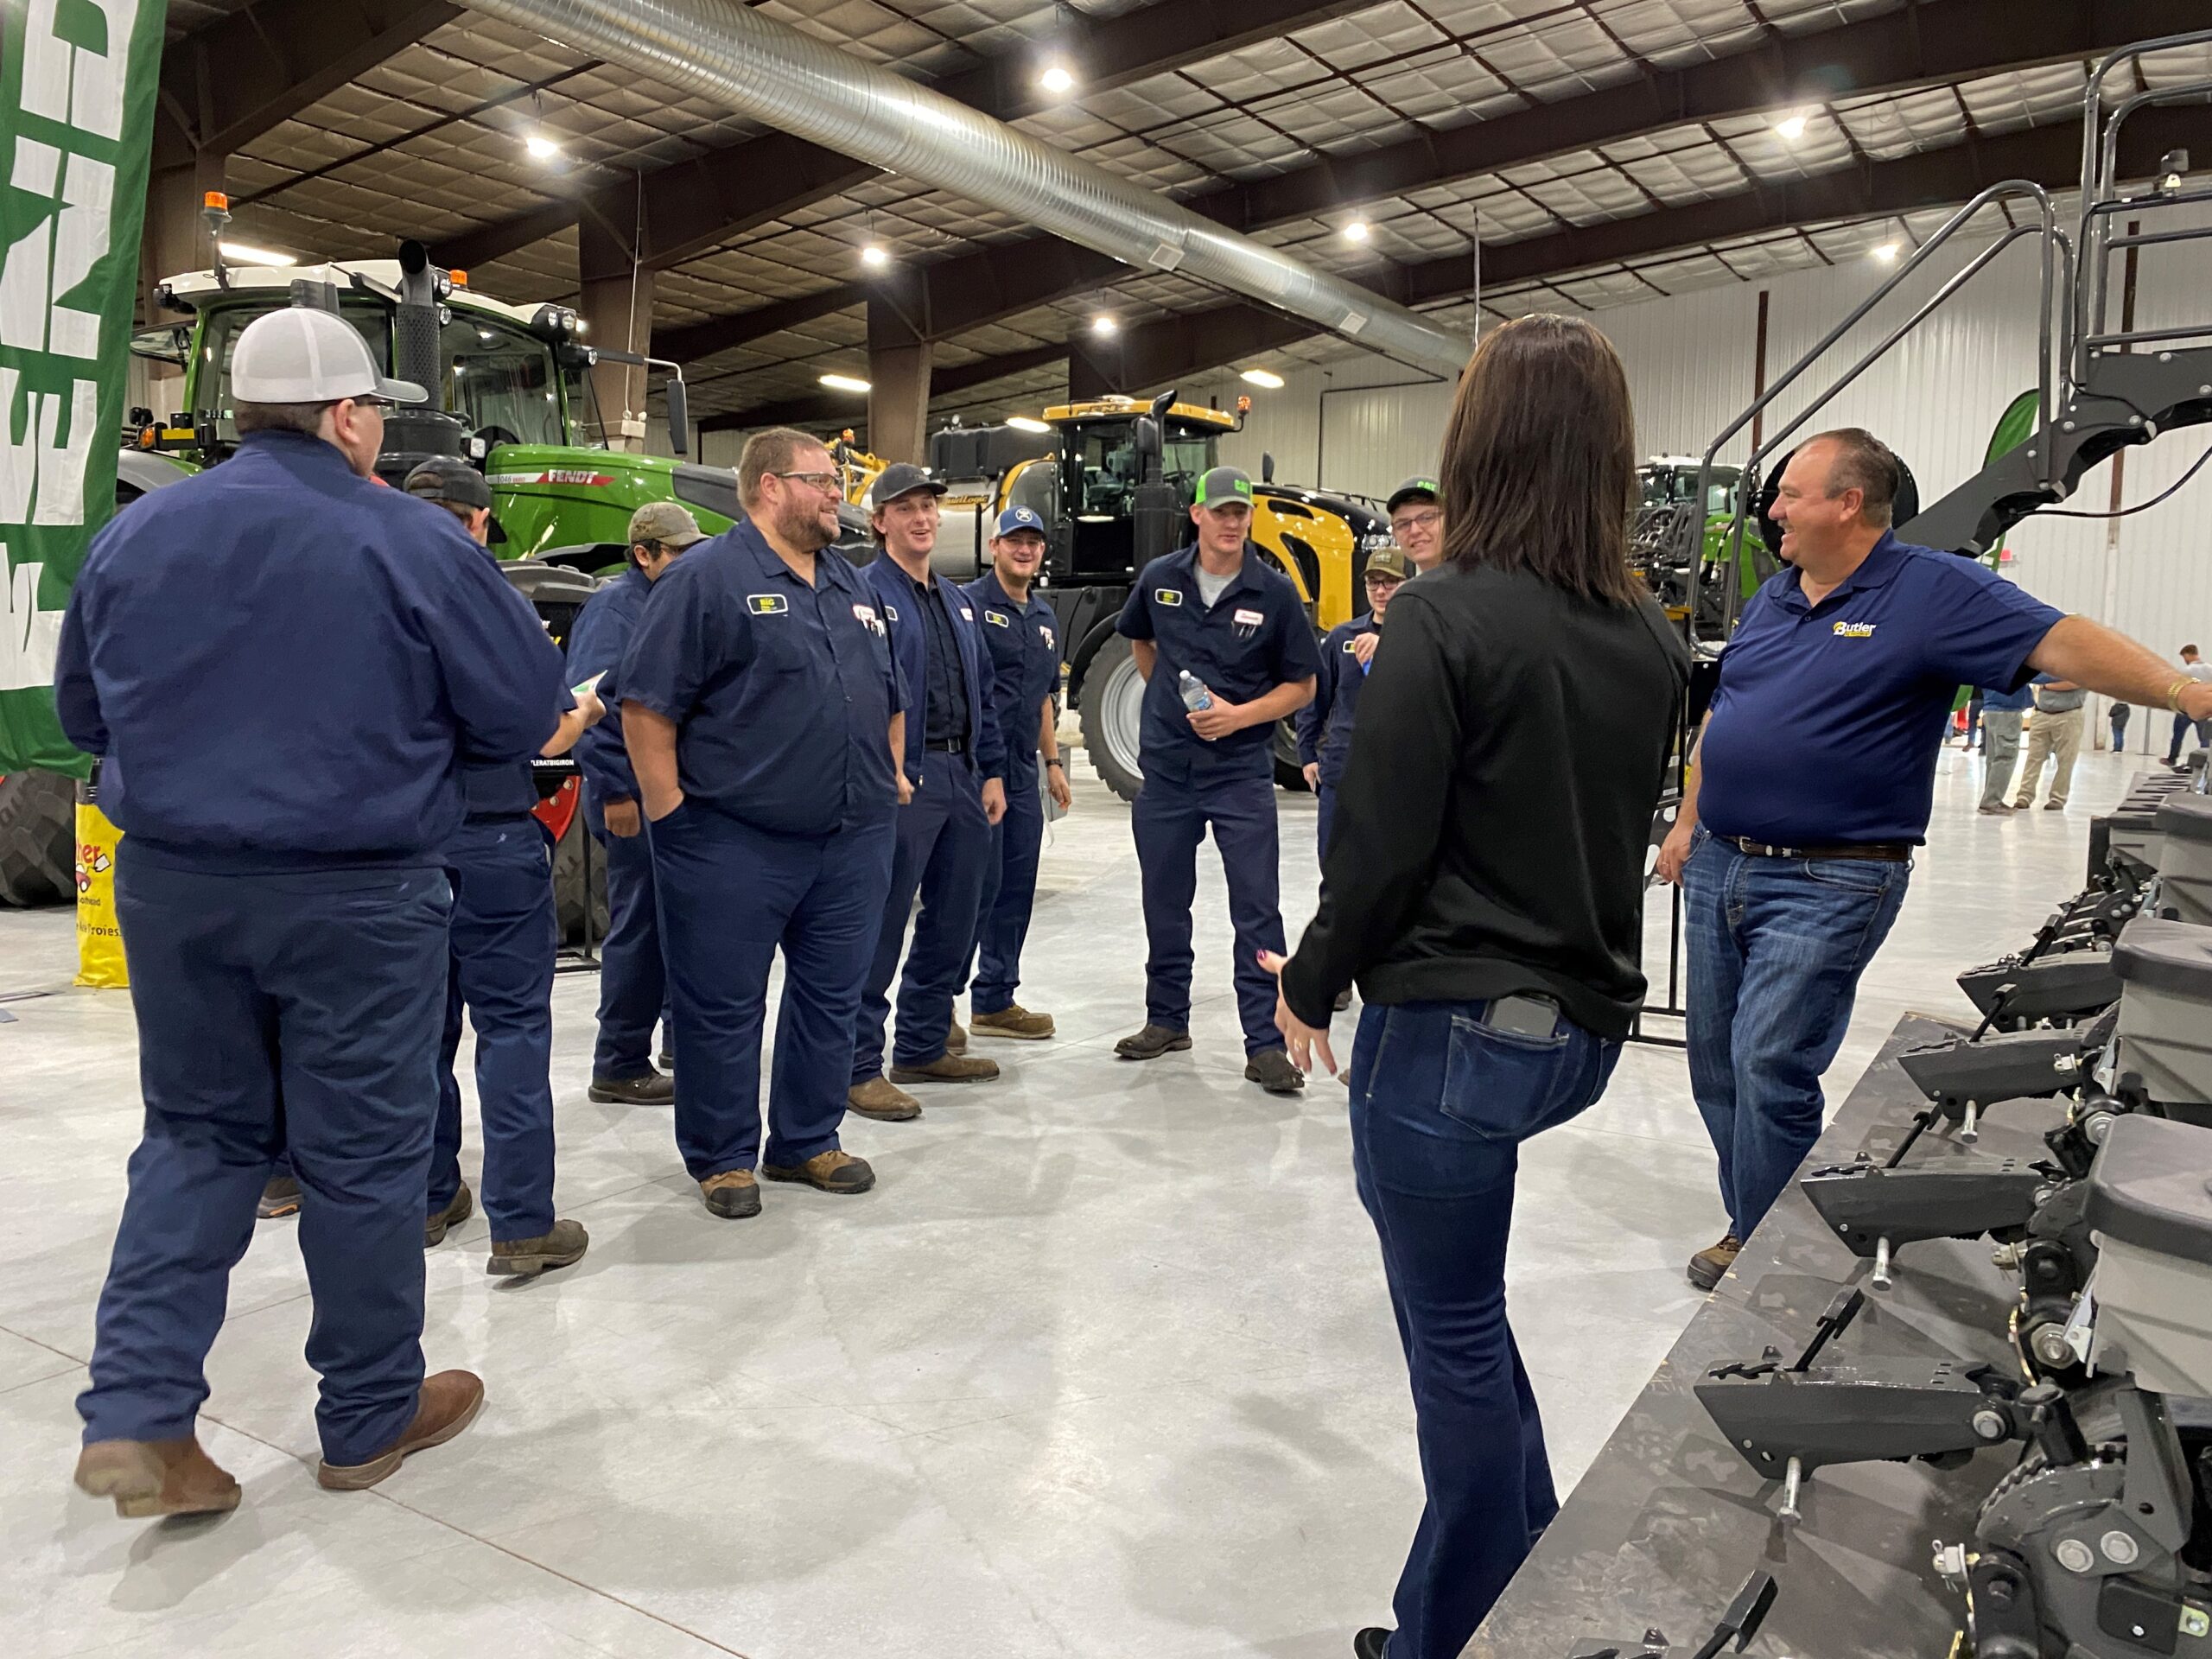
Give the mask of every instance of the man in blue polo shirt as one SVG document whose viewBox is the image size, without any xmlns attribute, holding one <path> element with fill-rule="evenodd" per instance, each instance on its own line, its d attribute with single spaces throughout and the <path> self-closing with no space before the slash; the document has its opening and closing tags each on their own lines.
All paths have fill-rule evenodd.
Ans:
<svg viewBox="0 0 2212 1659">
<path fill-rule="evenodd" d="M 1248 1058 L 1245 1077 L 1272 1093 L 1294 1093 L 1304 1085 L 1274 1024 L 1275 982 L 1258 960 L 1261 950 L 1282 954 L 1284 933 L 1279 906 L 1279 842 L 1273 779 L 1274 728 L 1311 700 L 1320 664 L 1313 631 L 1294 587 L 1248 546 L 1252 485 L 1242 471 L 1224 466 L 1200 478 L 1191 514 L 1197 532 L 1192 545 L 1152 561 L 1141 572 L 1117 624 L 1146 682 L 1139 746 L 1146 780 L 1132 810 L 1148 946 L 1146 1026 L 1116 1046 L 1121 1058 L 1142 1061 L 1188 1047 L 1197 848 L 1210 827 L 1223 859 L 1235 937 L 1234 977 Z"/>
<path fill-rule="evenodd" d="M 1684 887 L 1689 950 L 1689 1056 L 1694 1091 L 1718 1154 L 1728 1232 L 1691 1260 L 1690 1280 L 1702 1289 L 1715 1284 L 1819 1136 L 1824 1104 L 1819 1081 L 1846 1033 L 1859 977 L 1894 923 L 1931 810 L 1935 763 L 1959 684 L 2016 689 L 2038 671 L 2152 706 L 2212 709 L 2212 689 L 2178 678 L 2145 648 L 2084 618 L 2063 616 L 1973 560 L 1901 543 L 1888 528 L 1901 472 L 1891 452 L 1867 432 L 1848 428 L 1807 441 L 1785 467 L 1772 517 L 1783 529 L 1783 569 L 1755 594 L 1722 656 L 1719 681 L 1693 763 L 1680 818 L 1660 854 L 1659 874 Z"/>
</svg>

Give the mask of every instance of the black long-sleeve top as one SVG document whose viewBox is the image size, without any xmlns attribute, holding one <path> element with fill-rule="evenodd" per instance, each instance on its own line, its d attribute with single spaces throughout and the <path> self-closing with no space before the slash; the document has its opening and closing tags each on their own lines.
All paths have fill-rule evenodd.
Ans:
<svg viewBox="0 0 2212 1659">
<path fill-rule="evenodd" d="M 1360 700 L 1317 913 L 1281 977 L 1287 1005 L 1306 1024 L 1325 1026 L 1336 995 L 1357 981 L 1366 1001 L 1477 1001 L 1529 993 L 1552 996 L 1573 1021 L 1603 1037 L 1624 1038 L 1647 989 L 1637 960 L 1649 839 L 1689 668 L 1688 652 L 1649 598 L 1627 607 L 1579 598 L 1527 574 L 1448 565 L 1401 588 Z"/>
</svg>

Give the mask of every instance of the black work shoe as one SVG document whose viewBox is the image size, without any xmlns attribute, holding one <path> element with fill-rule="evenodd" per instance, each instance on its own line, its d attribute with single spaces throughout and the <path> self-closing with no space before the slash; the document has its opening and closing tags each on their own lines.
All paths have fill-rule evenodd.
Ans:
<svg viewBox="0 0 2212 1659">
<path fill-rule="evenodd" d="M 1179 1030 L 1148 1022 L 1141 1031 L 1116 1043 L 1115 1052 L 1120 1058 L 1147 1061 L 1172 1052 L 1188 1051 L 1192 1046 L 1187 1030 Z"/>
<path fill-rule="evenodd" d="M 1370 1626 L 1356 1633 L 1353 1642 L 1354 1659 L 1386 1659 L 1392 1630 Z"/>
<path fill-rule="evenodd" d="M 1741 1241 L 1729 1232 L 1715 1243 L 1696 1253 L 1691 1259 L 1687 1269 L 1688 1281 L 1700 1291 L 1711 1291 L 1733 1265 L 1742 1248 Z"/>
<path fill-rule="evenodd" d="M 302 1189 L 296 1179 L 291 1176 L 279 1175 L 270 1178 L 257 1205 L 257 1219 L 265 1220 L 288 1217 L 298 1213 L 302 1201 Z"/>
<path fill-rule="evenodd" d="M 1259 1083 L 1268 1093 L 1281 1095 L 1295 1094 L 1303 1090 L 1306 1077 L 1292 1062 L 1285 1049 L 1273 1047 L 1249 1055 L 1244 1074 L 1245 1079 Z"/>
<path fill-rule="evenodd" d="M 672 1050 L 663 1048 L 657 1058 L 657 1065 L 661 1071 L 672 1075 L 676 1070 Z"/>
<path fill-rule="evenodd" d="M 429 1216 L 425 1224 L 424 1239 L 426 1248 L 435 1247 L 442 1243 L 449 1228 L 467 1219 L 473 1212 L 473 1194 L 464 1180 L 457 1187 L 454 1197 L 442 1211 Z"/>
<path fill-rule="evenodd" d="M 761 1207 L 760 1194 L 753 1172 L 747 1170 L 733 1170 L 713 1174 L 699 1181 L 704 1204 L 711 1213 L 721 1218 L 746 1218 L 758 1216 Z"/>
<path fill-rule="evenodd" d="M 873 1169 L 865 1160 L 836 1148 L 817 1154 L 796 1166 L 761 1166 L 760 1174 L 766 1179 L 806 1184 L 826 1192 L 853 1196 L 868 1191 L 875 1184 Z"/>
<path fill-rule="evenodd" d="M 671 1105 L 676 1094 L 672 1077 L 651 1070 L 639 1077 L 617 1078 L 594 1076 L 588 1091 L 588 1099 L 593 1103 L 643 1105 Z"/>
</svg>

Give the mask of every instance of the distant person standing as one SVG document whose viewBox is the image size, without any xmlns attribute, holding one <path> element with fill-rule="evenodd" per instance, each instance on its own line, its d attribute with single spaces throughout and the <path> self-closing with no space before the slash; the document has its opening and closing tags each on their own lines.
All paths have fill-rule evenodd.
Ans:
<svg viewBox="0 0 2212 1659">
<path fill-rule="evenodd" d="M 1404 550 L 1391 547 L 1376 550 L 1369 558 L 1362 582 L 1369 609 L 1332 629 L 1323 640 L 1314 699 L 1294 717 L 1302 772 L 1317 798 L 1317 856 L 1325 861 L 1331 836 L 1336 795 L 1349 755 L 1357 702 L 1391 598 L 1414 573 Z"/>
<path fill-rule="evenodd" d="M 1978 810 L 1984 815 L 2004 816 L 2012 810 L 2004 799 L 2010 789 L 2018 758 L 2024 712 L 2033 705 L 2031 687 L 2016 690 L 2002 686 L 1980 689 L 1985 769 L 1984 781 Z"/>
<path fill-rule="evenodd" d="M 2126 734 L 2131 712 L 2131 705 L 2123 702 L 2113 702 L 2108 711 L 2112 751 L 2116 753 L 2124 752 Z"/>
<path fill-rule="evenodd" d="M 610 709 L 606 719 L 579 743 L 575 755 L 583 778 L 586 825 L 605 851 L 608 933 L 601 945 L 601 995 L 588 1098 L 598 1103 L 665 1105 L 675 1096 L 673 1081 L 652 1065 L 652 1033 L 667 1008 L 668 988 L 650 844 L 645 835 L 639 785 L 628 757 L 619 710 Z M 569 641 L 569 674 L 575 683 L 613 671 L 622 660 L 654 585 L 682 553 L 705 539 L 690 513 L 678 503 L 663 501 L 639 507 L 630 519 L 625 569 L 592 596 L 577 618 Z"/>
<path fill-rule="evenodd" d="M 271 1164 L 287 1147 L 303 1192 L 299 1236 L 314 1301 L 306 1357 L 321 1376 L 319 1483 L 342 1491 L 376 1484 L 412 1452 L 450 1440 L 475 1419 L 485 1389 L 471 1372 L 423 1373 L 423 1227 L 452 896 L 439 849 L 462 823 L 464 767 L 526 763 L 556 730 L 563 671 L 537 615 L 446 512 L 371 481 L 388 403 L 423 403 L 423 387 L 384 378 L 354 327 L 323 310 L 289 307 L 255 320 L 238 336 L 231 368 L 238 451 L 222 464 L 149 496 L 99 532 L 75 584 L 59 641 L 54 701 L 64 731 L 103 761 L 103 806 L 124 832 L 116 894 L 138 1026 L 144 1123 L 99 1313 L 76 1484 L 134 1517 L 233 1509 L 239 1488 L 199 1446 L 194 1426 L 209 1389 L 204 1369 Z"/>
<path fill-rule="evenodd" d="M 2029 807 L 2046 757 L 2055 763 L 2044 810 L 2063 810 L 2069 793 L 2071 779 L 2081 746 L 2088 691 L 2075 683 L 2039 674 L 2031 686 L 2035 709 L 2028 728 L 2026 753 L 2012 806 L 2017 810 Z"/>
<path fill-rule="evenodd" d="M 2171 768 L 2181 766 L 2184 742 L 2193 727 L 2200 746 L 2212 747 L 2212 719 L 2192 719 L 2188 713 L 2177 709 L 2175 714 L 2167 764 Z M 2179 653 L 2184 676 L 2196 682 L 2212 682 L 2212 664 L 2203 661 L 2196 644 L 2184 645 Z"/>
</svg>

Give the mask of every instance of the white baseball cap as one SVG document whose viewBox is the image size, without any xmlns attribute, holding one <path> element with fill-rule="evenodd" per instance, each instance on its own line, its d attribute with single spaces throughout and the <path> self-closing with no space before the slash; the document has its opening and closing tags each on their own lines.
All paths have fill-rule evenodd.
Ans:
<svg viewBox="0 0 2212 1659">
<path fill-rule="evenodd" d="M 258 404 L 315 404 L 372 397 L 398 404 L 421 404 L 429 399 L 422 385 L 381 376 L 360 333 L 340 317 L 320 308 L 295 306 L 271 312 L 254 321 L 239 335 L 231 365 L 232 394 L 237 401 Z"/>
</svg>

